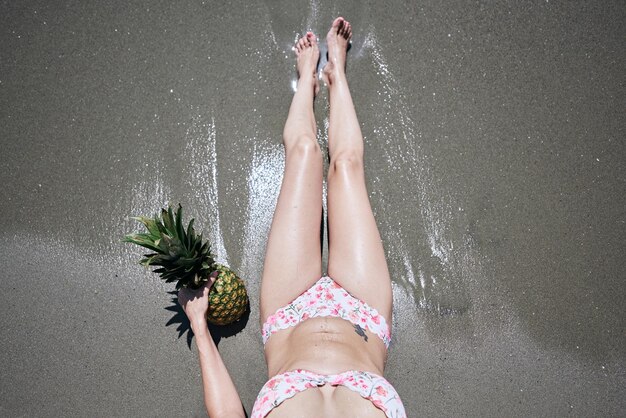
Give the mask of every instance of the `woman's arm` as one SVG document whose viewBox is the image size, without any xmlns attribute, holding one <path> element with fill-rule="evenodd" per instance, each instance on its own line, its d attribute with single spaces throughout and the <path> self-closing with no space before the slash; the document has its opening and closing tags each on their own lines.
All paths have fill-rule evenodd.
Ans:
<svg viewBox="0 0 626 418">
<path fill-rule="evenodd" d="M 208 298 L 210 283 L 195 291 L 184 288 L 179 291 L 178 299 L 189 319 L 195 338 L 198 350 L 203 386 L 205 405 L 209 416 L 218 418 L 227 417 L 245 417 L 241 401 L 234 385 L 209 332 L 206 320 L 206 315 L 208 307 Z"/>
</svg>

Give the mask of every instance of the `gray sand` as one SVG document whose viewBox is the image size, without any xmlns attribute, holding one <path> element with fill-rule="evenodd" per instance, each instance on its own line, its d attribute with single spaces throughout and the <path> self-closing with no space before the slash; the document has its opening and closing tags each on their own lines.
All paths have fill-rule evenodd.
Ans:
<svg viewBox="0 0 626 418">
<path fill-rule="evenodd" d="M 139 229 L 128 215 L 153 213 L 166 202 L 181 203 L 208 234 L 219 257 L 247 279 L 253 310 L 243 331 L 218 343 L 248 412 L 266 375 L 258 326 L 258 289 L 266 238 L 285 162 L 280 138 L 296 75 L 291 47 L 298 34 L 310 28 L 323 36 L 334 16 L 345 15 L 356 27 L 348 67 L 353 95 L 365 134 L 368 184 L 394 281 L 394 337 L 387 369 L 411 416 L 623 416 L 626 412 L 625 321 L 626 164 L 624 102 L 626 11 L 622 2 L 409 2 L 312 2 L 159 3 L 18 1 L 0 3 L 0 179 L 3 189 L 0 205 L 0 307 L 0 415 L 10 417 L 192 417 L 205 415 L 197 359 L 172 304 L 171 287 L 135 263 L 142 251 L 119 242 L 124 233 Z M 323 90 L 316 104 L 321 144 L 327 141 L 327 95 Z"/>
</svg>

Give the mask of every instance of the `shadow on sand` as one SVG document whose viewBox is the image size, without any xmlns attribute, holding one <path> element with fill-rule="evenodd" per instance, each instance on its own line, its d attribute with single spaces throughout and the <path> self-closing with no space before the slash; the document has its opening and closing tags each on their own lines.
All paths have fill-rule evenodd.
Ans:
<svg viewBox="0 0 626 418">
<path fill-rule="evenodd" d="M 177 325 L 178 337 L 180 338 L 186 334 L 187 342 L 188 347 L 191 349 L 191 344 L 193 337 L 193 332 L 191 329 L 189 321 L 181 306 L 178 302 L 177 291 L 170 291 L 169 294 L 172 295 L 171 301 L 171 305 L 163 309 L 174 312 L 173 317 L 167 322 L 166 326 Z M 218 346 L 222 338 L 227 338 L 235 335 L 242 331 L 247 324 L 250 314 L 250 307 L 249 303 L 244 313 L 241 318 L 232 324 L 219 326 L 217 325 L 209 324 L 209 331 L 216 346 Z"/>
</svg>

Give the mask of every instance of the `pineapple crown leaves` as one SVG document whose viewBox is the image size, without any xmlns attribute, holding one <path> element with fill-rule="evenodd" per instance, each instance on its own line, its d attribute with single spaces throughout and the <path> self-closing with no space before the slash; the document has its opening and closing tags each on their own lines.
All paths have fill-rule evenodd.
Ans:
<svg viewBox="0 0 626 418">
<path fill-rule="evenodd" d="M 160 266 L 153 271 L 159 274 L 161 278 L 167 282 L 176 282 L 176 288 L 186 287 L 197 288 L 209 280 L 210 273 L 215 270 L 215 261 L 210 251 L 209 241 L 203 243 L 202 234 L 196 235 L 194 228 L 194 219 L 191 220 L 185 230 L 182 219 L 183 214 L 182 206 L 179 204 L 175 213 L 171 207 L 161 209 L 161 213 L 151 218 L 140 216 L 130 218 L 143 223 L 148 232 L 127 234 L 122 241 L 135 244 L 153 251 L 144 255 L 139 264 L 146 266 Z"/>
</svg>

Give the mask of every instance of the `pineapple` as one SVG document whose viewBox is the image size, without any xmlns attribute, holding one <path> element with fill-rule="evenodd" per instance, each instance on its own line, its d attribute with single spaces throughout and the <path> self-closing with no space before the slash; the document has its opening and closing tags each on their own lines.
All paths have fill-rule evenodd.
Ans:
<svg viewBox="0 0 626 418">
<path fill-rule="evenodd" d="M 133 243 L 149 249 L 153 252 L 145 255 L 139 262 L 145 266 L 160 266 L 153 272 L 158 273 L 165 282 L 176 282 L 176 289 L 187 287 L 193 289 L 197 289 L 210 280 L 209 276 L 216 271 L 217 276 L 209 294 L 209 308 L 206 319 L 211 323 L 218 325 L 224 325 L 237 321 L 246 311 L 248 304 L 248 297 L 243 281 L 231 270 L 225 266 L 216 264 L 208 242 L 203 242 L 202 235 L 196 235 L 193 225 L 195 219 L 191 219 L 185 231 L 182 221 L 182 208 L 180 204 L 174 213 L 171 207 L 161 210 L 161 214 L 151 218 L 140 216 L 131 218 L 144 224 L 149 232 L 125 235 L 123 241 Z"/>
</svg>

